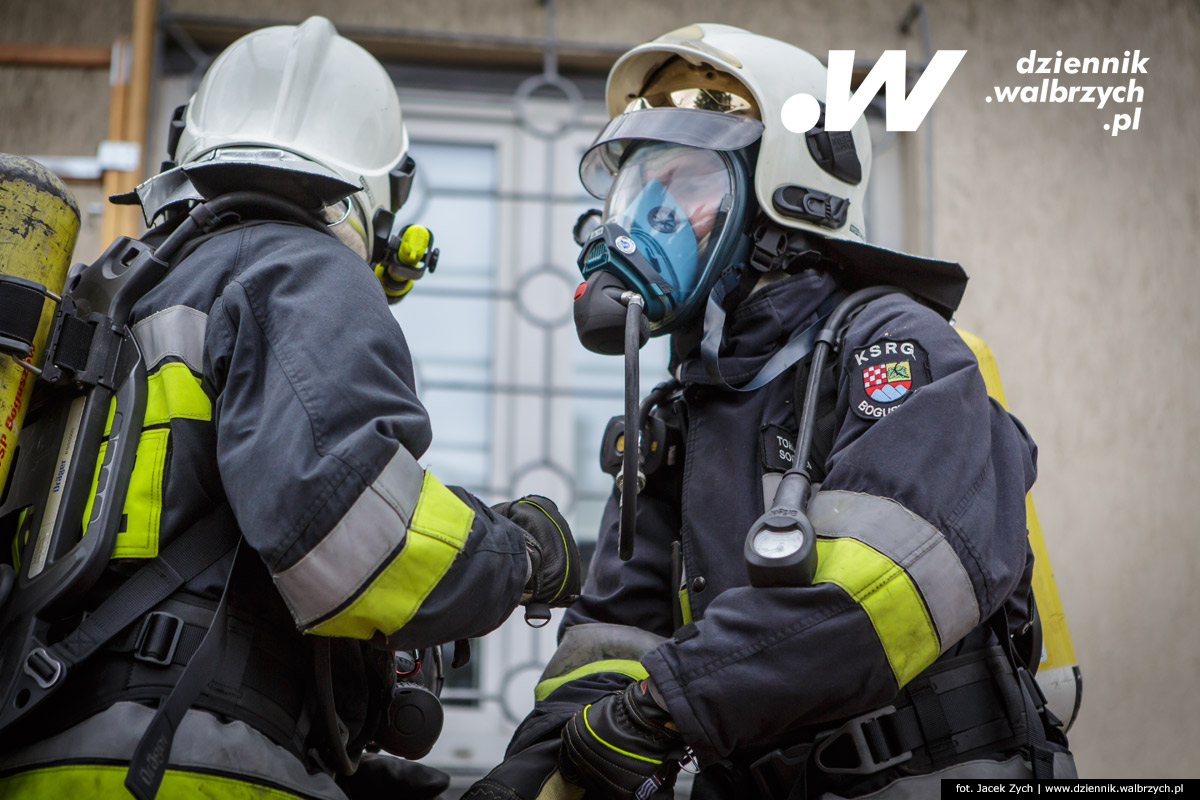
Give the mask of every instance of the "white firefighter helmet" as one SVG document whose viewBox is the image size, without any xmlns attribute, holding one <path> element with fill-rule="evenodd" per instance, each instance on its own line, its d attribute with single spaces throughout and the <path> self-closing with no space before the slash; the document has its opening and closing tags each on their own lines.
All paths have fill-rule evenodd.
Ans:
<svg viewBox="0 0 1200 800">
<path fill-rule="evenodd" d="M 267 167 L 296 174 L 305 187 L 352 198 L 363 223 L 369 251 L 376 211 L 394 212 L 406 197 L 413 164 L 407 156 L 408 140 L 395 87 L 383 66 L 363 48 L 338 34 L 330 20 L 315 15 L 298 26 L 273 26 L 242 36 L 219 55 L 208 70 L 186 108 L 173 157 L 184 168 L 216 162 Z"/>
<path fill-rule="evenodd" d="M 728 25 L 702 23 L 669 32 L 624 54 L 610 71 L 606 89 L 608 112 L 612 117 L 643 108 L 676 107 L 719 111 L 760 120 L 764 126 L 754 176 L 755 192 L 760 208 L 779 226 L 810 231 L 826 238 L 865 242 L 864 199 L 871 163 L 871 143 L 866 118 L 860 118 L 850 133 L 825 133 L 821 123 L 806 135 L 793 133 L 784 127 L 781 115 L 785 102 L 794 94 L 805 92 L 824 104 L 828 70 L 812 55 L 787 43 Z"/>
<path fill-rule="evenodd" d="M 581 161 L 580 174 L 585 187 L 596 197 L 606 198 L 629 147 L 646 142 L 666 142 L 718 151 L 732 151 L 753 144 L 751 128 L 733 121 L 762 125 L 753 173 L 754 193 L 760 209 L 775 225 L 824 237 L 824 253 L 837 261 L 852 285 L 892 284 L 909 291 L 949 319 L 960 300 L 968 278 L 959 264 L 894 251 L 866 241 L 864 202 L 872 160 L 871 138 L 865 117 L 860 117 L 849 132 L 830 132 L 823 129 L 828 70 L 814 56 L 792 45 L 732 26 L 704 23 L 680 28 L 630 50 L 615 62 L 605 88 L 610 121 Z M 796 94 L 808 94 L 821 104 L 822 112 L 816 126 L 802 135 L 785 128 L 782 113 L 786 102 Z"/>
</svg>

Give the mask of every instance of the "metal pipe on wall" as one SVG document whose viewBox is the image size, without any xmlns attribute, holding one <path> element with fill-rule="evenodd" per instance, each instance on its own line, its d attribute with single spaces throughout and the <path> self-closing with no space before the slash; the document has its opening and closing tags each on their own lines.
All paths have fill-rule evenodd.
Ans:
<svg viewBox="0 0 1200 800">
<path fill-rule="evenodd" d="M 124 58 L 118 59 L 118 48 L 114 47 L 112 70 L 109 138 L 136 143 L 139 150 L 138 169 L 134 171 L 105 170 L 103 181 L 105 194 L 115 194 L 132 190 L 141 181 L 146 161 L 146 134 L 157 21 L 157 0 L 134 0 L 132 43 L 126 46 Z M 141 216 L 136 206 L 115 206 L 105 205 L 102 221 L 102 241 L 107 243 L 120 236 L 138 236 L 142 228 Z"/>
</svg>

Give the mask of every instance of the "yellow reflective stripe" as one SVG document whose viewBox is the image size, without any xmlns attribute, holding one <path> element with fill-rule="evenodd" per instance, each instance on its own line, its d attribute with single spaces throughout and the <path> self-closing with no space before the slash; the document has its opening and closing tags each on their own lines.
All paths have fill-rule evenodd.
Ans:
<svg viewBox="0 0 1200 800">
<path fill-rule="evenodd" d="M 619 659 L 608 659 L 590 663 L 557 677 L 540 681 L 535 688 L 535 700 L 540 701 L 545 699 L 559 687 L 569 682 L 589 675 L 603 673 L 617 673 L 628 676 L 636 681 L 648 678 L 648 673 L 641 663 L 633 660 Z"/>
<path fill-rule="evenodd" d="M 123 785 L 129 767 L 122 765 L 73 764 L 24 771 L 0 778 L 0 797 L 49 798 L 68 798 L 129 797 Z M 224 800 L 298 800 L 301 796 L 277 789 L 231 778 L 204 773 L 167 769 L 156 797 L 160 800 L 190 800 L 197 797 L 218 797 Z"/>
<path fill-rule="evenodd" d="M 135 460 L 125 501 L 123 526 L 117 533 L 112 558 L 152 558 L 158 555 L 160 518 L 162 505 L 162 487 L 170 429 L 158 428 L 143 431 L 139 439 Z M 84 525 L 90 519 L 100 467 L 104 459 L 107 442 L 101 444 L 92 485 L 84 511 Z"/>
<path fill-rule="evenodd" d="M 12 559 L 12 567 L 15 572 L 19 572 L 20 566 L 20 554 L 21 550 L 28 540 L 29 529 L 25 527 L 25 522 L 31 507 L 26 507 L 19 512 L 16 526 L 12 541 L 11 551 Z"/>
<path fill-rule="evenodd" d="M 681 618 L 684 625 L 690 624 L 693 621 L 690 606 L 690 598 L 686 586 L 680 589 L 678 595 L 681 612 Z"/>
<path fill-rule="evenodd" d="M 143 427 L 167 423 L 173 419 L 192 419 L 204 421 L 211 421 L 211 402 L 201 387 L 201 379 L 195 376 L 185 363 L 171 362 L 164 365 L 147 379 L 147 401 Z M 104 435 L 110 435 L 115 403 L 115 399 L 111 402 Z"/>
<path fill-rule="evenodd" d="M 424 478 L 419 499 L 408 528 L 406 539 L 399 553 L 346 609 L 306 631 L 311 634 L 368 639 L 378 630 L 389 635 L 411 620 L 424 600 L 445 574 L 464 545 L 472 525 L 475 512 L 427 471 Z"/>
<path fill-rule="evenodd" d="M 591 727 L 587 717 L 587 710 L 593 706 L 590 703 L 583 708 L 583 719 L 586 727 L 595 739 L 616 752 L 635 759 L 654 764 L 662 764 L 662 761 L 630 752 L 617 747 L 606 741 L 596 734 Z"/>
<path fill-rule="evenodd" d="M 855 539 L 844 537 L 833 539 L 817 538 L 818 567 L 813 583 L 832 583 L 842 588 L 863 608 L 872 623 L 899 686 L 903 686 L 928 666 L 934 662 L 940 651 L 938 636 L 923 600 L 912 579 L 904 570 L 878 551 Z"/>
<path fill-rule="evenodd" d="M 174 419 L 211 420 L 211 404 L 208 397 L 201 388 L 201 379 L 195 376 L 185 363 L 171 362 L 164 365 L 148 378 L 148 391 L 144 427 L 164 423 Z"/>
<path fill-rule="evenodd" d="M 123 527 L 118 532 L 112 558 L 151 558 L 157 556 L 164 474 L 169 434 L 169 428 L 155 428 L 141 432 L 123 512 L 125 517 Z M 162 425 L 176 419 L 211 420 L 211 402 L 201 387 L 201 381 L 184 363 L 172 362 L 165 364 L 147 379 L 147 402 L 143 427 Z M 100 466 L 103 462 L 106 443 L 102 443 L 97 462 L 96 471 L 84 512 L 85 525 L 91 514 Z M 104 436 L 110 435 L 116 399 L 111 402 Z"/>
</svg>

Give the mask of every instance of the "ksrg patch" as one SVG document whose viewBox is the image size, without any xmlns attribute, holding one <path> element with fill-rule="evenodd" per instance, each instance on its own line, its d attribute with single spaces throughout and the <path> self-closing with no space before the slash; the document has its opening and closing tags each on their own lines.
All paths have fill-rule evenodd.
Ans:
<svg viewBox="0 0 1200 800">
<path fill-rule="evenodd" d="M 881 339 L 865 347 L 853 351 L 851 358 L 851 405 L 855 414 L 865 419 L 872 420 L 884 417 L 909 398 L 914 391 L 930 382 L 927 353 L 916 341 L 899 341 Z"/>
</svg>

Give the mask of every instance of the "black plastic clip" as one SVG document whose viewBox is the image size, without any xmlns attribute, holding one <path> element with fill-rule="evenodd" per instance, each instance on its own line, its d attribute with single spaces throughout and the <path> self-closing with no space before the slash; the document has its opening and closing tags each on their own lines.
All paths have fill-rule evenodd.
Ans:
<svg viewBox="0 0 1200 800">
<path fill-rule="evenodd" d="M 33 678 L 36 683 L 43 689 L 48 689 L 58 681 L 63 673 L 63 663 L 52 656 L 45 648 L 37 647 L 29 653 L 24 666 L 24 671 Z"/>
<path fill-rule="evenodd" d="M 161 666 L 167 666 L 172 663 L 184 628 L 183 619 L 167 612 L 155 611 L 145 617 L 134 644 L 132 656 L 137 660 Z"/>
<path fill-rule="evenodd" d="M 787 234 L 779 228 L 768 224 L 762 224 L 752 234 L 753 247 L 749 259 L 750 266 L 760 272 L 769 272 L 781 267 L 789 244 Z"/>
<path fill-rule="evenodd" d="M 779 186 L 772 195 L 773 207 L 781 214 L 788 217 L 813 223 L 825 228 L 836 229 L 845 225 L 850 204 L 849 199 L 814 189 L 792 184 Z"/>
<path fill-rule="evenodd" d="M 912 758 L 912 750 L 907 750 L 891 756 L 889 749 L 879 728 L 879 719 L 895 713 L 895 706 L 886 706 L 848 721 L 817 744 L 814 754 L 815 763 L 823 772 L 847 774 L 873 774 Z M 844 743 L 847 737 L 858 759 L 858 764 L 832 763 L 822 758 L 830 746 L 839 745 L 839 756 L 844 753 Z"/>
</svg>

